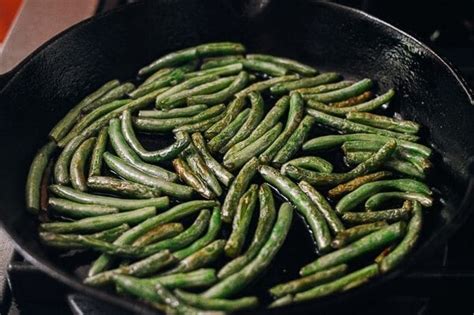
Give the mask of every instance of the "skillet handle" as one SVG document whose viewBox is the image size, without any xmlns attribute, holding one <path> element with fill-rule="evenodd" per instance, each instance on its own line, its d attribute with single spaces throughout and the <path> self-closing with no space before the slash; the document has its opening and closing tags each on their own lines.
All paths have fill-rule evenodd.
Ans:
<svg viewBox="0 0 474 315">
<path fill-rule="evenodd" d="M 246 18 L 253 18 L 258 15 L 262 13 L 272 0 L 247 0 L 233 1 L 223 0 L 223 4 L 228 6 L 237 15 Z"/>
</svg>

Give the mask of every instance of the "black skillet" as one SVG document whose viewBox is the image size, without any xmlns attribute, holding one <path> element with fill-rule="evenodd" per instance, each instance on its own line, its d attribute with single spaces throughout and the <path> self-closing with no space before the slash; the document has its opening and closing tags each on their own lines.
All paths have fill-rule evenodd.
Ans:
<svg viewBox="0 0 474 315">
<path fill-rule="evenodd" d="M 164 53 L 205 42 L 225 40 L 242 41 L 251 52 L 264 52 L 296 58 L 324 70 L 333 69 L 353 78 L 369 77 L 375 79 L 381 92 L 392 86 L 399 92 L 392 106 L 404 117 L 423 124 L 426 138 L 436 150 L 436 168 L 432 179 L 443 200 L 429 213 L 424 234 L 416 249 L 402 267 L 358 289 L 324 299 L 282 309 L 282 313 L 295 312 L 310 313 L 338 306 L 348 307 L 350 301 L 361 300 L 382 292 L 389 281 L 400 275 L 407 265 L 420 260 L 444 242 L 466 220 L 474 205 L 474 175 L 469 165 L 474 155 L 474 103 L 472 94 L 457 73 L 435 53 L 415 39 L 390 25 L 359 11 L 329 3 L 306 1 L 256 0 L 232 6 L 228 0 L 159 0 L 139 3 L 123 7 L 80 23 L 45 44 L 10 73 L 0 79 L 0 160 L 1 170 L 0 219 L 22 255 L 52 277 L 80 292 L 131 311 L 150 312 L 144 304 L 83 285 L 78 277 L 70 272 L 64 262 L 56 259 L 37 240 L 37 221 L 24 209 L 24 184 L 29 164 L 36 150 L 45 142 L 47 133 L 58 119 L 66 113 L 69 107 L 103 82 L 115 78 L 126 80 L 134 77 L 137 69 Z M 287 253 L 300 253 L 298 239 L 292 238 L 285 246 L 295 250 Z M 309 252 L 303 261 L 309 261 L 315 256 Z"/>
</svg>

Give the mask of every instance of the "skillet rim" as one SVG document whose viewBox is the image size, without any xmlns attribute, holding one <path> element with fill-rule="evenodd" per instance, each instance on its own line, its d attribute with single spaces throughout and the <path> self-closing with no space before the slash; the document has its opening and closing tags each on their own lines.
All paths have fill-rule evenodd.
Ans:
<svg viewBox="0 0 474 315">
<path fill-rule="evenodd" d="M 474 172 L 471 172 L 467 187 L 460 205 L 460 209 L 449 224 L 439 229 L 436 237 L 437 245 L 427 244 L 417 248 L 416 257 L 411 256 L 402 264 L 394 270 L 384 275 L 381 275 L 358 289 L 343 293 L 335 294 L 317 301 L 317 305 L 320 306 L 341 298 L 358 296 L 399 276 L 415 261 L 445 243 L 450 236 L 466 221 L 474 207 L 471 201 L 474 190 Z M 157 311 L 142 303 L 133 303 L 133 301 L 93 287 L 87 286 L 66 272 L 51 266 L 47 259 L 43 259 L 23 248 L 21 239 L 12 237 L 15 233 L 4 222 L 0 222 L 0 226 L 7 232 L 15 247 L 27 260 L 51 277 L 63 283 L 79 293 L 98 299 L 133 312 L 148 313 L 154 313 Z M 452 75 L 467 97 L 467 101 L 474 106 L 474 93 L 456 68 L 447 60 L 415 37 L 384 21 L 360 10 L 348 7 L 344 5 L 328 2 L 308 0 L 310 3 L 323 6 L 332 7 L 343 14 L 350 14 L 354 17 L 382 26 L 385 32 L 397 34 L 406 39 L 412 44 L 416 45 L 430 57 L 435 59 L 437 63 L 441 63 L 446 70 Z M 10 84 L 21 71 L 28 64 L 40 53 L 65 35 L 111 15 L 127 10 L 135 6 L 141 6 L 146 0 L 122 6 L 106 12 L 93 16 L 74 25 L 59 33 L 36 49 L 14 68 L 8 72 L 0 76 L 0 79 L 7 78 L 6 83 L 0 87 L 0 95 L 8 88 Z M 291 310 L 299 312 L 312 308 L 315 301 L 308 302 L 284 307 L 271 311 L 272 313 L 283 312 Z"/>
</svg>

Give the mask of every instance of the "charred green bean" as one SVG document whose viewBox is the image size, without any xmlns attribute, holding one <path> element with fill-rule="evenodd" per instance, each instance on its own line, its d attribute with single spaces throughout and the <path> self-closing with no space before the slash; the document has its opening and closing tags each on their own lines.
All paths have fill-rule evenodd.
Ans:
<svg viewBox="0 0 474 315">
<path fill-rule="evenodd" d="M 402 237 L 405 233 L 406 225 L 404 222 L 398 222 L 383 228 L 364 237 L 356 241 L 345 247 L 320 257 L 313 262 L 300 269 L 300 275 L 305 276 L 321 270 L 347 262 L 364 254 L 385 246 Z"/>
<path fill-rule="evenodd" d="M 166 209 L 169 205 L 169 197 L 161 197 L 145 199 L 126 199 L 95 195 L 75 190 L 69 187 L 58 185 L 52 185 L 48 188 L 53 194 L 59 197 L 64 198 L 77 203 L 89 204 L 93 204 L 118 208 L 119 210 L 124 211 L 147 207 L 155 207 L 158 209 Z"/>
<path fill-rule="evenodd" d="M 238 203 L 236 213 L 232 223 L 232 231 L 227 241 L 224 249 L 227 256 L 233 258 L 237 257 L 240 253 L 244 244 L 251 220 L 257 204 L 257 195 L 258 185 L 254 184 L 250 186 L 247 192 L 243 194 Z"/>
<path fill-rule="evenodd" d="M 234 176 L 215 160 L 207 148 L 205 140 L 201 133 L 192 133 L 192 139 L 195 146 L 204 160 L 204 161 L 209 168 L 219 180 L 222 183 L 226 186 L 229 186 L 234 177 Z"/>
<path fill-rule="evenodd" d="M 259 166 L 259 171 L 263 178 L 272 185 L 276 187 L 280 192 L 283 195 L 290 200 L 304 217 L 312 232 L 320 252 L 324 252 L 329 249 L 331 238 L 328 226 L 324 218 L 317 207 L 305 193 L 294 183 L 289 179 L 281 174 L 275 169 L 271 167 L 262 165 L 263 166 Z"/>
<path fill-rule="evenodd" d="M 87 185 L 91 190 L 109 193 L 122 196 L 127 197 L 142 199 L 146 199 L 150 198 L 159 197 L 161 194 L 159 190 L 155 188 L 150 187 L 137 183 L 122 179 L 118 179 L 113 177 L 99 176 L 93 176 L 88 178 Z"/>
</svg>

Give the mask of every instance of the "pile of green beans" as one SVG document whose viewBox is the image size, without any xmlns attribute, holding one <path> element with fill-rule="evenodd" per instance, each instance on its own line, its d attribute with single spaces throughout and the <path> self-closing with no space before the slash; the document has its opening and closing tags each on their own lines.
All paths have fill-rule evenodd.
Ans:
<svg viewBox="0 0 474 315">
<path fill-rule="evenodd" d="M 391 102 L 397 96 L 394 89 L 377 93 L 370 78 L 350 82 L 335 72 L 320 73 L 313 67 L 291 59 L 263 54 L 247 54 L 244 44 L 216 41 L 168 53 L 138 71 L 138 82 L 109 81 L 74 106 L 50 132 L 48 141 L 33 158 L 26 184 L 26 210 L 41 217 L 39 236 L 42 243 L 56 251 L 89 250 L 98 254 L 84 281 L 87 285 L 115 288 L 117 293 L 132 296 L 168 313 L 230 312 L 261 307 L 277 307 L 314 299 L 354 288 L 398 266 L 414 247 L 421 233 L 424 209 L 436 202 L 426 181 L 432 166 L 430 159 L 433 150 L 419 142 L 420 125 L 416 122 L 393 117 Z M 245 290 L 256 282 L 278 255 L 295 220 L 302 220 L 314 241 L 314 260 L 299 269 L 300 277 L 282 284 L 276 276 L 266 296 L 245 296 Z M 267 305 L 258 304 L 269 297 L 275 300 Z"/>
</svg>

